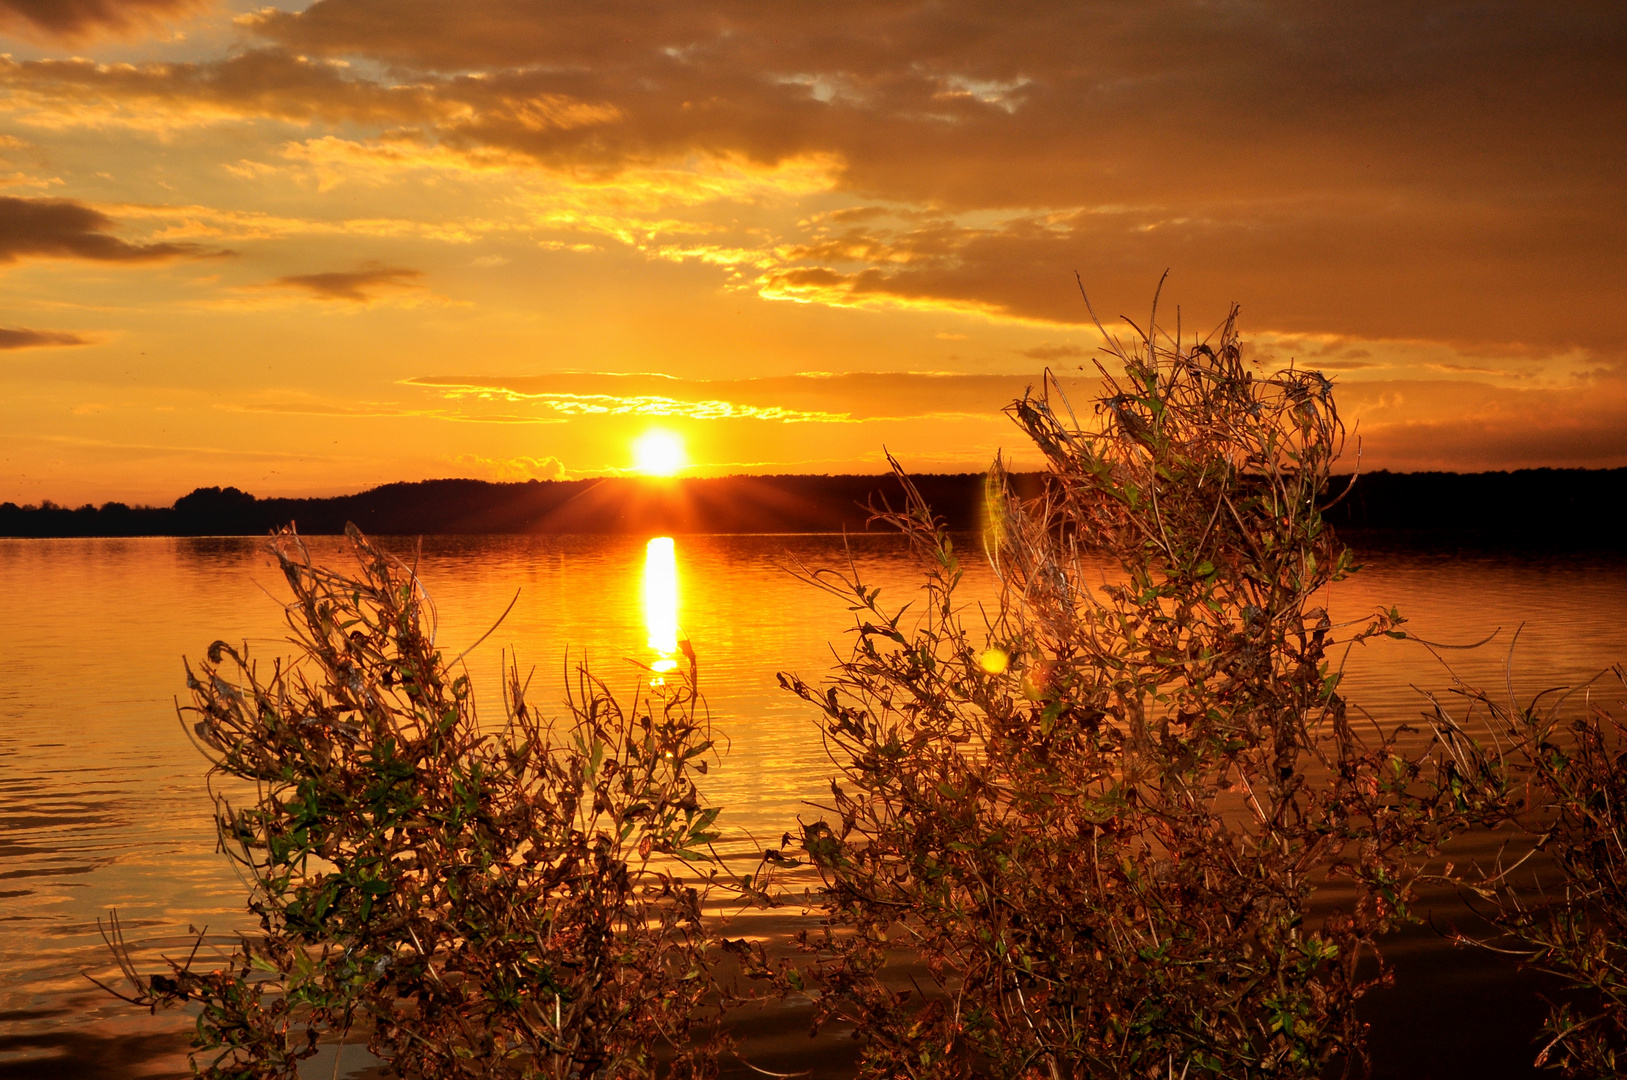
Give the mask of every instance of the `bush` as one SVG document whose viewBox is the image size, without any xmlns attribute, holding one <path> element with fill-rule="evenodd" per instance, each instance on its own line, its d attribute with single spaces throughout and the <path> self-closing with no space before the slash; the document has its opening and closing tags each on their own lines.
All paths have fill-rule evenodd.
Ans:
<svg viewBox="0 0 1627 1080">
<path fill-rule="evenodd" d="M 436 650 L 432 618 L 414 572 L 351 529 L 347 534 L 359 568 L 349 575 L 316 565 L 298 537 L 286 532 L 270 541 L 295 598 L 287 610 L 300 656 L 264 671 L 243 650 L 216 641 L 197 670 L 188 667 L 190 729 L 213 762 L 211 784 L 247 781 L 247 806 L 217 792 L 219 841 L 248 875 L 260 929 L 209 971 L 195 958 L 143 979 L 119 951 L 138 1002 L 156 1007 L 189 1002 L 199 1008 L 194 1058 L 205 1077 L 293 1077 L 322 1039 L 364 1034 L 370 1050 L 404 1077 L 623 1077 L 707 1075 L 715 1071 L 716 1042 L 699 1038 L 702 1001 L 710 991 L 711 937 L 700 912 L 717 809 L 702 808 L 692 777 L 710 748 L 692 664 L 624 707 L 585 668 L 576 671 L 568 726 L 545 723 L 525 700 L 526 682 L 510 667 L 501 722 L 481 728 L 468 677 Z"/>
<path fill-rule="evenodd" d="M 1101 369 L 1107 387 L 1088 425 L 1079 422 L 1052 381 L 1008 410 L 1048 461 L 1047 493 L 1026 503 L 1010 493 L 999 461 L 990 476 L 988 548 L 1000 601 L 974 628 L 962 620 L 960 552 L 920 498 L 878 515 L 902 530 L 925 565 L 923 607 L 890 606 L 855 573 L 822 570 L 807 575 L 857 612 L 853 653 L 822 686 L 782 674 L 783 684 L 819 709 L 839 772 L 826 817 L 802 827 L 801 851 L 821 873 L 825 933 L 802 939 L 815 958 L 807 970 L 781 969 L 782 986 L 818 985 L 821 1017 L 854 1021 L 864 1039 L 864 1077 L 1319 1076 L 1339 1057 L 1350 1071 L 1366 1063 L 1356 998 L 1384 977 L 1374 941 L 1412 915 L 1407 905 L 1422 862 L 1457 819 L 1448 793 L 1397 747 L 1407 728 L 1361 737 L 1352 723 L 1328 654 L 1335 644 L 1399 632 L 1395 613 L 1382 613 L 1343 639 L 1316 598 L 1356 568 L 1322 523 L 1319 501 L 1344 437 L 1327 379 L 1299 369 L 1255 378 L 1242 356 L 1235 311 L 1207 342 L 1188 343 L 1150 326 L 1133 349 L 1109 338 L 1123 378 Z"/>
<path fill-rule="evenodd" d="M 1627 808 L 1627 726 L 1590 697 L 1584 714 L 1567 716 L 1564 706 L 1573 695 L 1547 691 L 1522 706 L 1510 693 L 1506 699 L 1460 683 L 1454 688 L 1460 715 L 1452 716 L 1451 698 L 1434 697 L 1434 721 L 1448 745 L 1462 799 L 1480 807 L 1484 819 L 1516 827 L 1495 864 L 1466 868 L 1457 875 L 1461 885 L 1485 903 L 1480 910 L 1499 933 L 1483 940 L 1458 932 L 1456 940 L 1514 953 L 1525 965 L 1557 978 L 1536 1064 L 1560 1070 L 1568 1077 L 1620 1076 L 1627 1071 Z M 1627 690 L 1627 669 L 1617 666 L 1610 674 Z"/>
</svg>

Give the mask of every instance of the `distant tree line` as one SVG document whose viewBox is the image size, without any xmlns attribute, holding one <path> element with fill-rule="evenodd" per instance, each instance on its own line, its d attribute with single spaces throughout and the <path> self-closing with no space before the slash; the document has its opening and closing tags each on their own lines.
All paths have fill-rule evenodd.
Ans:
<svg viewBox="0 0 1627 1080">
<path fill-rule="evenodd" d="M 340 534 L 348 521 L 375 535 L 531 533 L 782 533 L 864 530 L 871 505 L 898 504 L 904 494 L 893 476 L 774 475 L 669 480 L 611 478 L 503 483 L 458 478 L 387 484 L 358 494 L 321 498 L 257 498 L 234 487 L 199 487 L 167 507 L 133 507 L 117 502 L 69 508 L 47 501 L 37 506 L 0 503 L 0 537 L 264 535 L 291 522 L 305 535 Z M 1332 477 L 1328 499 L 1340 499 L 1323 517 L 1336 528 L 1451 532 L 1499 542 L 1618 547 L 1627 533 L 1627 470 L 1535 469 L 1471 474 L 1375 472 L 1363 475 L 1346 496 L 1350 476 Z M 983 523 L 984 475 L 927 474 L 913 478 L 922 494 L 953 530 L 976 530 Z M 1013 479 L 1028 495 L 1039 491 L 1040 474 L 1017 474 Z"/>
</svg>

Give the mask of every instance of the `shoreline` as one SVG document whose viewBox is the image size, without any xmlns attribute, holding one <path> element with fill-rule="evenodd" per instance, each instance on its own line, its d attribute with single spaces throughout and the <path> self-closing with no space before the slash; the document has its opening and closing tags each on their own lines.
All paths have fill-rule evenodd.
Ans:
<svg viewBox="0 0 1627 1080">
<path fill-rule="evenodd" d="M 292 522 L 303 536 L 342 534 L 348 522 L 376 536 L 480 535 L 830 534 L 866 532 L 873 507 L 903 505 L 906 491 L 892 475 L 780 475 L 657 480 L 628 478 L 504 483 L 473 480 L 438 480 L 389 484 L 352 495 L 317 498 L 259 498 L 235 488 L 198 488 L 169 507 L 131 507 L 118 503 L 70 508 L 0 503 L 0 538 L 264 536 Z M 1324 519 L 1343 536 L 1373 540 L 1378 546 L 1621 550 L 1627 547 L 1627 468 L 1610 470 L 1544 469 L 1469 474 L 1381 472 L 1332 478 Z M 909 480 L 952 531 L 976 531 L 985 523 L 984 473 L 913 475 Z M 1043 473 L 1011 474 L 1012 490 L 1025 499 L 1040 494 L 1047 483 Z"/>
</svg>

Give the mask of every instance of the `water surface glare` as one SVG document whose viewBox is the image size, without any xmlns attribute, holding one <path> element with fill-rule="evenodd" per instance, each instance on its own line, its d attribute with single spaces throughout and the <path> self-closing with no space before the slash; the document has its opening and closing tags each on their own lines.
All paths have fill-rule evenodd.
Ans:
<svg viewBox="0 0 1627 1080">
<path fill-rule="evenodd" d="M 680 635 L 679 622 L 678 575 L 675 541 L 670 537 L 656 537 L 647 543 L 644 572 L 644 590 L 645 618 L 648 635 L 648 647 L 657 655 L 651 665 L 657 670 L 672 670 L 676 665 L 675 656 Z"/>
<path fill-rule="evenodd" d="M 82 973 L 111 971 L 95 922 L 116 906 L 132 941 L 149 955 L 182 947 L 190 926 L 206 926 L 217 941 L 247 927 L 243 886 L 216 848 L 202 760 L 174 716 L 175 697 L 184 693 L 182 656 L 196 657 L 216 638 L 242 642 L 263 659 L 286 653 L 282 578 L 255 539 L 0 540 L 0 1010 L 0 1077 L 185 1075 L 184 1016 L 149 1017 L 90 988 Z M 504 651 L 537 668 L 531 699 L 546 708 L 562 699 L 565 672 L 584 658 L 616 690 L 630 694 L 687 637 L 698 655 L 700 680 L 725 751 L 708 779 L 708 795 L 734 826 L 772 843 L 827 790 L 831 773 L 812 710 L 778 688 L 775 672 L 823 673 L 846 643 L 851 617 L 840 601 L 797 580 L 785 567 L 855 566 L 889 598 L 906 599 L 919 578 L 896 538 L 809 536 L 684 537 L 664 545 L 633 537 L 450 537 L 425 540 L 420 573 L 439 613 L 438 644 L 451 657 L 482 636 L 520 590 L 508 619 L 466 660 L 483 710 L 497 709 Z M 1327 598 L 1336 620 L 1396 604 L 1419 636 L 1446 644 L 1472 641 L 1501 626 L 1498 641 L 1477 652 L 1447 654 L 1468 680 L 1501 686 L 1509 636 L 1523 622 L 1512 670 L 1516 694 L 1579 681 L 1627 655 L 1627 567 L 1611 556 L 1525 556 L 1395 549 L 1363 552 L 1369 567 Z M 1345 690 L 1383 724 L 1418 718 L 1421 702 L 1411 686 L 1443 687 L 1446 672 L 1417 646 L 1387 642 L 1352 651 Z M 1455 997 L 1429 1007 L 1473 1015 L 1510 984 L 1508 972 L 1418 932 L 1397 943 L 1417 953 L 1418 986 Z M 799 1020 L 759 1038 L 764 1066 L 795 1065 L 807 1038 Z M 989 594 L 989 573 L 973 559 L 967 598 Z M 340 557 L 341 540 L 312 540 L 318 558 Z M 1524 1057 L 1524 1032 L 1496 1043 Z M 1381 1075 L 1433 1075 L 1384 1063 Z M 764 923 L 784 930 L 794 912 Z"/>
</svg>

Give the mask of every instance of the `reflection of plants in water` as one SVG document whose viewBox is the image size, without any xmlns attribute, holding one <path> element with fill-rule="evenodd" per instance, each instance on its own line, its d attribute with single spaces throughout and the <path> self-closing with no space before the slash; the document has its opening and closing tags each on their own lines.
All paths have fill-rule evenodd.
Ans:
<svg viewBox="0 0 1627 1080">
<path fill-rule="evenodd" d="M 320 1040 L 358 1033 L 399 1075 L 423 1077 L 553 1077 L 689 1075 L 712 1072 L 717 1042 L 698 1037 L 714 942 L 700 915 L 718 810 L 702 807 L 693 779 L 711 746 L 691 663 L 656 691 L 624 705 L 584 668 L 575 672 L 568 725 L 543 721 L 526 701 L 526 679 L 509 669 L 501 724 L 478 725 L 469 679 L 438 653 L 418 578 L 351 529 L 348 534 L 359 567 L 351 574 L 314 564 L 300 539 L 286 532 L 270 542 L 295 597 L 287 612 L 299 656 L 267 667 L 221 641 L 188 677 L 194 731 L 218 776 L 253 781 L 256 797 L 242 807 L 217 797 L 219 840 L 247 875 L 262 929 L 218 961 L 199 954 L 161 975 L 140 976 L 120 949 L 133 1000 L 150 1006 L 196 1005 L 198 1066 L 211 1077 L 292 1077 Z"/>
<path fill-rule="evenodd" d="M 1514 953 L 1528 966 L 1558 976 L 1564 989 L 1551 995 L 1545 1037 L 1536 1061 L 1575 1077 L 1619 1076 L 1627 1072 L 1627 726 L 1590 698 L 1583 716 L 1567 715 L 1562 709 L 1575 692 L 1546 691 L 1521 706 L 1509 684 L 1506 696 L 1458 683 L 1452 696 L 1432 698 L 1434 721 L 1452 751 L 1452 778 L 1463 803 L 1479 808 L 1491 822 L 1516 826 L 1509 845 L 1493 865 L 1472 867 L 1458 875 L 1461 884 L 1484 903 L 1482 912 L 1501 933 L 1486 940 L 1458 933 L 1457 940 Z M 1612 668 L 1616 683 L 1627 690 L 1627 668 Z"/>
<path fill-rule="evenodd" d="M 1339 693 L 1333 646 L 1397 631 L 1389 612 L 1342 636 L 1318 596 L 1354 568 L 1322 523 L 1319 502 L 1343 437 L 1328 381 L 1306 370 L 1256 377 L 1243 362 L 1234 313 L 1208 342 L 1186 342 L 1151 325 L 1133 349 L 1112 342 L 1124 376 L 1111 375 L 1089 424 L 1078 420 L 1052 382 L 1008 410 L 1048 460 L 1046 493 L 1026 503 L 1013 495 L 998 464 L 991 474 L 989 552 L 1002 587 L 999 606 L 968 628 L 957 596 L 961 554 L 913 489 L 907 506 L 878 515 L 903 530 L 926 568 L 922 607 L 891 606 L 855 573 L 815 571 L 810 580 L 847 600 L 857 614 L 854 651 L 823 686 L 782 675 L 787 687 L 819 708 L 839 775 L 823 818 L 803 828 L 801 850 L 822 875 L 826 935 L 805 940 L 813 967 L 778 972 L 788 987 L 817 982 L 822 1017 L 854 1020 L 865 1040 L 864 1076 L 1320 1076 L 1337 1057 L 1357 1069 L 1365 1058 L 1355 1000 L 1383 976 L 1367 965 L 1377 936 L 1412 917 L 1408 906 L 1421 862 L 1455 819 L 1449 799 L 1421 773 L 1425 755 L 1403 753 L 1396 733 L 1359 734 Z M 923 965 L 934 990 L 918 996 L 898 966 L 903 948 Z M 1312 918 L 1312 894 L 1327 888 L 1339 908 Z M 1093 580 L 1086 557 L 1111 565 L 1119 583 Z"/>
</svg>

